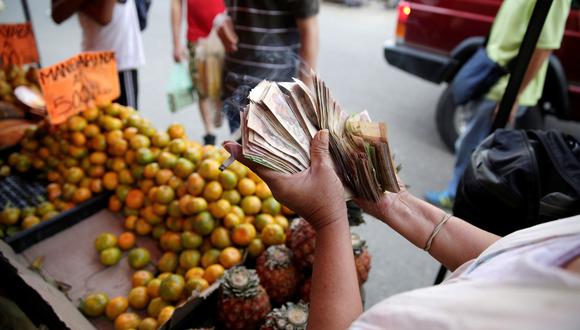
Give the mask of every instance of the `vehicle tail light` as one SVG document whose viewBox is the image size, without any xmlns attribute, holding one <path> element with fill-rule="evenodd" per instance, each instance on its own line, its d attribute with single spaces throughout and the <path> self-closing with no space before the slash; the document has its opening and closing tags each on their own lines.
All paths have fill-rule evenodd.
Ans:
<svg viewBox="0 0 580 330">
<path fill-rule="evenodd" d="M 397 41 L 404 41 L 406 32 L 406 24 L 410 15 L 412 11 L 410 3 L 405 1 L 401 1 L 398 6 L 398 16 L 395 36 Z"/>
</svg>

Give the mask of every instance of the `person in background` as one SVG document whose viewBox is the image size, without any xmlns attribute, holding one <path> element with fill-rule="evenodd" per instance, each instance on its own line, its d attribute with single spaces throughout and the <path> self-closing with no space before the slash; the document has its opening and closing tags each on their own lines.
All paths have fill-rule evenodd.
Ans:
<svg viewBox="0 0 580 330">
<path fill-rule="evenodd" d="M 207 37 L 211 31 L 214 18 L 225 10 L 224 4 L 223 0 L 186 0 L 187 6 L 187 47 L 189 51 L 189 68 L 194 88 L 198 94 L 199 98 L 199 105 L 201 114 L 205 129 L 204 144 L 215 144 L 216 137 L 213 133 L 213 125 L 211 113 L 212 101 L 200 86 L 195 86 L 199 81 L 196 66 L 196 44 L 199 39 Z M 187 53 L 181 41 L 181 31 L 183 12 L 183 4 L 184 0 L 171 0 L 171 17 L 173 44 L 173 57 L 175 62 L 181 62 L 187 58 Z"/>
<path fill-rule="evenodd" d="M 578 329 L 580 320 L 580 216 L 550 222 L 513 233 L 503 238 L 482 230 L 410 194 L 399 179 L 401 191 L 397 193 L 386 192 L 377 204 L 357 198 L 357 203 L 366 211 L 400 234 L 415 246 L 424 250 L 455 273 L 440 285 L 398 294 L 380 302 L 364 313 L 357 278 L 344 199 L 344 188 L 335 171 L 329 151 L 329 132 L 323 129 L 311 141 L 311 166 L 306 171 L 291 175 L 279 173 L 246 159 L 239 144 L 229 141 L 223 146 L 239 161 L 246 165 L 267 183 L 276 199 L 310 222 L 316 231 L 316 238 L 308 325 L 309 329 L 467 329 L 552 329 L 567 330 Z"/>
<path fill-rule="evenodd" d="M 319 48 L 319 31 L 317 15 L 319 11 L 319 0 L 226 0 L 227 14 L 218 15 L 214 22 L 226 51 L 224 92 L 225 96 L 224 112 L 228 119 L 231 132 L 235 132 L 240 126 L 240 111 L 248 91 L 264 79 L 275 81 L 290 81 L 294 77 L 310 83 L 310 69 L 315 69 Z"/>
<path fill-rule="evenodd" d="M 472 152 L 480 142 L 488 136 L 491 131 L 494 116 L 507 85 L 510 76 L 503 76 L 491 89 L 486 96 L 481 99 L 472 101 L 465 105 L 474 109 L 474 114 L 463 133 L 459 137 L 455 145 L 456 155 L 456 161 L 452 178 L 446 190 L 426 192 L 425 200 L 439 207 L 451 209 L 459 182 L 468 164 Z M 530 108 L 535 107 L 542 95 L 548 64 L 547 60 L 553 51 L 559 48 L 562 41 L 566 22 L 571 4 L 571 0 L 557 0 L 553 2 L 525 75 L 510 117 L 510 123 L 513 127 L 516 117 L 521 117 L 527 111 L 538 111 Z M 499 10 L 493 24 L 486 48 L 487 55 L 497 63 L 505 67 L 509 62 L 517 56 L 523 38 L 536 1 L 505 0 Z"/>
<path fill-rule="evenodd" d="M 77 12 L 82 30 L 82 51 L 114 51 L 119 78 L 121 95 L 115 102 L 138 109 L 138 68 L 145 64 L 145 57 L 135 0 L 52 0 L 52 20 L 58 24 L 66 20 Z"/>
</svg>

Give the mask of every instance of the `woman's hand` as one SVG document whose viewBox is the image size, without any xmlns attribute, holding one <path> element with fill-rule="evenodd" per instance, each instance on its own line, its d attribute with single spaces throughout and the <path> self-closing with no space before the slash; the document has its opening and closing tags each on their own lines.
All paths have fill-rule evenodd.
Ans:
<svg viewBox="0 0 580 330">
<path fill-rule="evenodd" d="M 229 141 L 224 143 L 224 147 L 239 161 L 251 169 L 267 183 L 276 199 L 294 211 L 307 220 L 318 230 L 335 221 L 342 219 L 342 215 L 346 214 L 343 185 L 334 170 L 328 147 L 329 139 L 329 134 L 326 129 L 318 132 L 311 142 L 311 166 L 307 170 L 292 175 L 282 174 L 248 160 L 242 154 L 242 148 L 239 144 Z"/>
<path fill-rule="evenodd" d="M 353 199 L 358 206 L 365 212 L 386 223 L 389 216 L 388 211 L 392 209 L 395 204 L 405 204 L 404 200 L 409 194 L 406 188 L 406 186 L 397 175 L 397 180 L 400 188 L 399 192 L 395 193 L 389 192 L 385 192 L 379 201 L 375 203 L 361 198 L 356 197 Z"/>
</svg>

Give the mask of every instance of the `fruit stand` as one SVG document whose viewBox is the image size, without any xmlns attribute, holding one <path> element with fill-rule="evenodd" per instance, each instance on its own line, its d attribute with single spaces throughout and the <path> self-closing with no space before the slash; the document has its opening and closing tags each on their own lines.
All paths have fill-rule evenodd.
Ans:
<svg viewBox="0 0 580 330">
<path fill-rule="evenodd" d="M 19 254 L 8 259 L 9 265 L 26 264 L 53 287 L 57 287 L 72 306 L 77 306 L 94 327 L 101 329 L 179 329 L 214 326 L 227 329 L 278 329 L 282 323 L 299 330 L 305 328 L 308 310 L 311 268 L 314 258 L 315 232 L 307 222 L 276 201 L 266 183 L 246 167 L 237 161 L 222 171 L 219 166 L 230 156 L 223 148 L 200 144 L 187 138 L 183 125 L 174 124 L 163 130 L 157 129 L 135 109 L 102 100 L 67 108 L 66 114 L 59 113 L 58 122 L 44 122 L 26 133 L 16 148 L 1 155 L 0 197 L 11 195 L 1 189 L 4 184 L 36 189 L 34 193 L 12 194 L 12 201 L 3 206 L 0 216 L 0 227 L 7 243 Z M 363 240 L 353 234 L 353 251 L 360 285 L 364 285 L 370 270 L 370 256 Z M 37 205 L 21 204 L 22 196 L 33 194 Z M 63 318 L 45 296 L 46 308 Z M 4 254 L 14 256 L 7 246 L 0 245 Z M 72 323 L 62 322 L 70 328 Z"/>
</svg>

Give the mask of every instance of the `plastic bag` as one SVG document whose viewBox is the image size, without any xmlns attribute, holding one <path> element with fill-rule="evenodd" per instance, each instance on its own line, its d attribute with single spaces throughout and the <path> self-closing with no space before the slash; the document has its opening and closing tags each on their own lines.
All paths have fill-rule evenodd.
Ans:
<svg viewBox="0 0 580 330">
<path fill-rule="evenodd" d="M 186 64 L 182 62 L 183 63 L 175 63 L 170 73 L 169 80 L 166 87 L 169 106 L 171 112 L 176 112 L 181 109 L 194 103 L 195 102 L 194 97 L 192 81 Z"/>
<path fill-rule="evenodd" d="M 223 61 L 225 52 L 222 44 L 214 29 L 208 36 L 208 37 L 200 39 L 196 45 L 195 54 L 195 62 L 197 74 L 196 88 L 198 88 L 199 94 L 207 97 L 215 101 L 219 100 L 221 96 Z"/>
</svg>

